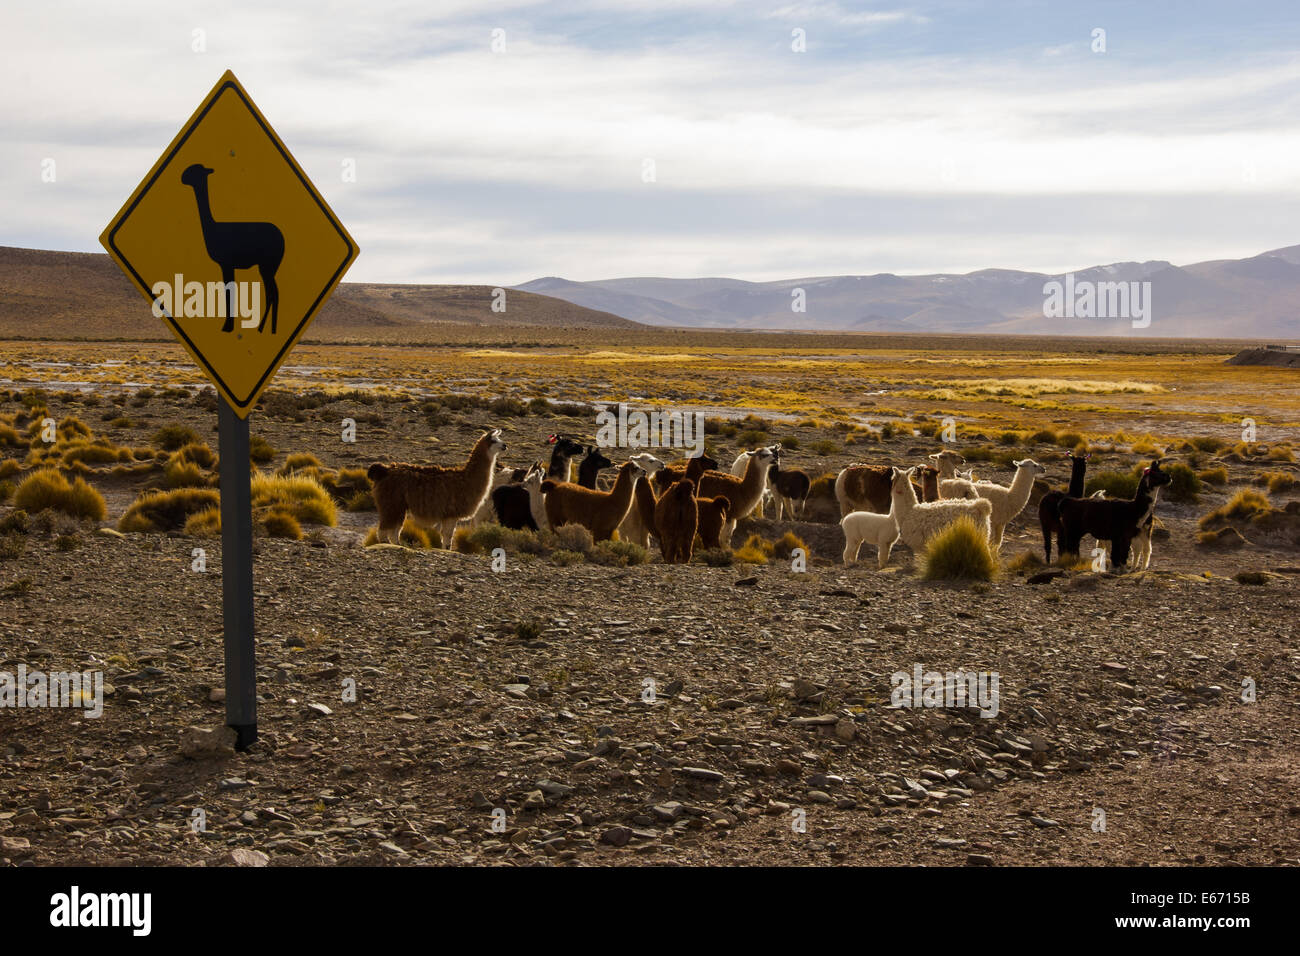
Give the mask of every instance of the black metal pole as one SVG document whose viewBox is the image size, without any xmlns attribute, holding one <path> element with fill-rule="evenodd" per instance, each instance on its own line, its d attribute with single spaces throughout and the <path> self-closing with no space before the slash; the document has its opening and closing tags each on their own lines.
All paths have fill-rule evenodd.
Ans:
<svg viewBox="0 0 1300 956">
<path fill-rule="evenodd" d="M 253 592 L 251 492 L 248 421 L 238 416 L 223 396 L 219 399 L 220 512 L 221 516 L 226 708 L 227 723 L 236 733 L 236 750 L 245 751 L 257 740 Z"/>
</svg>

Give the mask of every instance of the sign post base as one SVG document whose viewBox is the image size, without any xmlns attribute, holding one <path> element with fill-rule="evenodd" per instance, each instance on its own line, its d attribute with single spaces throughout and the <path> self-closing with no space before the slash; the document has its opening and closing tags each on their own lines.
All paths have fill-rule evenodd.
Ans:
<svg viewBox="0 0 1300 956">
<path fill-rule="evenodd" d="M 255 646 L 254 641 L 251 493 L 248 420 L 238 416 L 224 397 L 220 397 L 218 406 L 220 494 L 226 706 L 226 722 L 236 733 L 236 750 L 246 751 L 257 740 Z"/>
</svg>

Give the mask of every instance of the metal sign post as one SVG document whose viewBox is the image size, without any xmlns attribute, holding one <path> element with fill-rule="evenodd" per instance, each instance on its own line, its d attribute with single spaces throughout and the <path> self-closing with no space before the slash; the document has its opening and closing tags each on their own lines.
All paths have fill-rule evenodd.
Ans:
<svg viewBox="0 0 1300 956">
<path fill-rule="evenodd" d="M 254 636 L 251 493 L 248 420 L 239 416 L 222 396 L 218 405 L 220 492 L 226 707 L 227 724 L 236 731 L 236 750 L 246 751 L 257 739 L 255 643 Z"/>
<path fill-rule="evenodd" d="M 357 246 L 238 80 L 227 70 L 100 236 L 101 244 L 216 387 L 218 396 L 222 562 L 227 724 L 236 731 L 236 749 L 247 750 L 257 739 L 252 560 L 252 527 L 248 413 L 359 253 Z"/>
</svg>

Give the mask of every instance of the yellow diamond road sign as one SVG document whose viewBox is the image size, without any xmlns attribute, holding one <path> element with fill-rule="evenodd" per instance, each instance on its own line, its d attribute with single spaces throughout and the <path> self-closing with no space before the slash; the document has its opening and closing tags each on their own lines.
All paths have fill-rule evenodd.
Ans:
<svg viewBox="0 0 1300 956">
<path fill-rule="evenodd" d="M 235 77 L 227 71 L 101 235 L 101 243 L 203 369 L 240 417 L 246 417 L 260 394 L 359 253 L 354 242 Z"/>
</svg>

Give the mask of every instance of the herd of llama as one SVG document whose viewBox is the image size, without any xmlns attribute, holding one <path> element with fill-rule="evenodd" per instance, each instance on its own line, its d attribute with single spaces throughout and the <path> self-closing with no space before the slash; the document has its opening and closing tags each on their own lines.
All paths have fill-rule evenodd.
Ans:
<svg viewBox="0 0 1300 956">
<path fill-rule="evenodd" d="M 405 521 L 436 531 L 444 544 L 451 542 L 458 523 L 478 524 L 494 520 L 506 528 L 541 530 L 576 524 L 586 528 L 596 542 L 618 538 L 648 548 L 654 539 L 665 563 L 688 563 L 697 549 L 730 548 L 737 522 L 773 506 L 778 519 L 794 519 L 805 507 L 812 481 L 804 471 L 782 467 L 780 443 L 744 451 L 726 472 L 708 455 L 667 462 L 647 452 L 629 455 L 609 487 L 600 488 L 599 471 L 616 466 L 603 450 L 562 435 L 550 435 L 551 459 L 545 468 L 540 461 L 524 469 L 498 465 L 507 448 L 499 429 L 489 427 L 478 440 L 464 463 L 456 466 L 375 463 L 368 470 L 378 514 L 378 541 L 396 544 Z M 905 468 L 855 463 L 839 472 L 834 485 L 844 536 L 843 563 L 855 564 L 864 544 L 875 545 L 878 568 L 885 568 L 898 541 L 919 555 L 932 537 L 962 519 L 971 521 L 995 553 L 1000 551 L 1008 524 L 1027 508 L 1036 481 L 1047 469 L 1030 458 L 1015 462 L 1016 472 L 1009 485 L 975 479 L 959 453 L 948 448 L 928 457 L 932 463 Z M 1084 498 L 1082 491 L 1087 455 L 1072 455 L 1069 487 L 1043 496 L 1038 507 L 1046 560 L 1051 561 L 1053 535 L 1060 553 L 1077 555 L 1086 534 L 1109 549 L 1114 567 L 1149 567 L 1154 511 L 1161 487 L 1170 481 L 1158 458 L 1145 470 L 1133 499 Z M 573 460 L 579 458 L 577 481 L 571 481 Z"/>
</svg>

